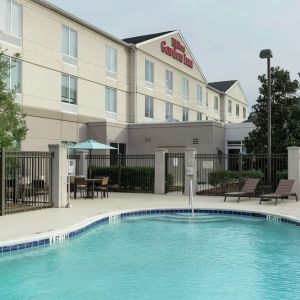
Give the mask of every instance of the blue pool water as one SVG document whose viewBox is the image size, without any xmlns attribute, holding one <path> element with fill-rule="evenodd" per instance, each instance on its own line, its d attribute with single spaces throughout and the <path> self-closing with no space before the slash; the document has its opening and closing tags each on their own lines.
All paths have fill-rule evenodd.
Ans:
<svg viewBox="0 0 300 300">
<path fill-rule="evenodd" d="M 196 216 L 194 221 L 184 216 L 153 216 L 145 218 L 128 219 L 100 226 L 63 244 L 41 248 L 0 256 L 0 299 L 134 299 L 206 299 L 238 300 L 257 299 L 300 299 L 300 229 L 296 226 L 254 218 L 249 218 L 214 216 Z"/>
</svg>

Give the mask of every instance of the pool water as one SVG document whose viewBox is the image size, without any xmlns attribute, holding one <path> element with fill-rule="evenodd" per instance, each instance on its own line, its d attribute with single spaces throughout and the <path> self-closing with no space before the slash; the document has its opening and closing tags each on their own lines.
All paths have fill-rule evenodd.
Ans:
<svg viewBox="0 0 300 300">
<path fill-rule="evenodd" d="M 80 236 L 61 244 L 0 256 L 0 299 L 135 299 L 206 299 L 238 300 L 251 299 L 300 299 L 300 229 L 295 226 L 263 219 L 199 215 L 193 220 L 188 216 L 154 216 L 142 218 L 131 218 L 100 226 Z"/>
</svg>

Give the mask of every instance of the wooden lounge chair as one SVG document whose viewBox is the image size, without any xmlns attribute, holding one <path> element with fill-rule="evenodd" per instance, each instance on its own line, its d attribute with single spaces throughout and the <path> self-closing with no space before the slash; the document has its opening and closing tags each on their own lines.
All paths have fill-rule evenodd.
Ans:
<svg viewBox="0 0 300 300">
<path fill-rule="evenodd" d="M 294 180 L 291 180 L 281 179 L 276 189 L 275 193 L 267 194 L 263 194 L 261 195 L 259 204 L 261 204 L 262 201 L 270 201 L 273 199 L 275 199 L 275 205 L 277 204 L 278 198 L 282 200 L 285 198 L 288 198 L 288 196 L 295 196 L 296 200 L 297 201 L 298 201 L 297 194 L 295 193 L 291 193 L 291 190 L 293 186 L 294 182 Z"/>
<path fill-rule="evenodd" d="M 241 191 L 225 193 L 224 196 L 224 202 L 225 202 L 227 197 L 238 197 L 237 202 L 239 202 L 241 196 L 242 197 L 249 197 L 249 200 L 252 195 L 253 196 L 257 186 L 260 179 L 252 178 L 248 178 L 245 183 L 241 190 Z"/>
</svg>

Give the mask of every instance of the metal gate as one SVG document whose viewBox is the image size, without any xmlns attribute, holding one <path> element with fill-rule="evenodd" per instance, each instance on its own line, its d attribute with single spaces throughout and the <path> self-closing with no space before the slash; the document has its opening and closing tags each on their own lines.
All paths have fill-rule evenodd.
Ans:
<svg viewBox="0 0 300 300">
<path fill-rule="evenodd" d="M 166 153 L 165 160 L 165 192 L 168 193 L 172 192 L 175 193 L 184 193 L 185 179 L 185 157 L 184 153 Z"/>
<path fill-rule="evenodd" d="M 0 179 L 1 211 L 1 215 L 14 213 L 38 209 L 47 208 L 52 206 L 52 165 L 53 153 L 45 152 L 27 152 L 5 151 L 3 148 L 0 153 Z"/>
<path fill-rule="evenodd" d="M 245 178 L 254 177 L 260 178 L 260 182 L 259 187 L 264 191 L 274 191 L 280 179 L 287 177 L 287 167 L 288 165 L 287 154 L 272 154 L 271 161 L 271 183 L 268 183 L 267 175 L 268 165 L 268 160 L 266 154 L 196 154 L 197 168 L 197 178 L 198 192 L 203 195 L 221 195 L 227 192 L 238 191 L 244 183 Z"/>
</svg>

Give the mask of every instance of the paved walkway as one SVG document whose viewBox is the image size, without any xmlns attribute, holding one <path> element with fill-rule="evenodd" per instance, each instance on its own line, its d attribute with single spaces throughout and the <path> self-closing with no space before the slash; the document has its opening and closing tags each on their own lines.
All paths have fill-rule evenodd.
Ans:
<svg viewBox="0 0 300 300">
<path fill-rule="evenodd" d="M 72 208 L 50 209 L 28 212 L 0 217 L 0 243 L 9 240 L 22 238 L 54 230 L 63 229 L 66 227 L 77 224 L 85 219 L 104 213 L 121 210 L 132 209 L 155 208 L 188 208 L 188 197 L 174 194 L 164 195 L 120 193 L 110 193 L 110 198 L 106 199 L 71 199 Z M 209 208 L 232 209 L 246 210 L 269 213 L 279 214 L 298 219 L 300 220 L 300 203 L 293 200 L 280 201 L 275 207 L 274 202 L 269 202 L 258 205 L 258 199 L 248 200 L 246 197 L 237 204 L 235 199 L 228 199 L 228 202 L 223 203 L 223 197 L 207 196 L 195 196 L 194 205 L 195 208 Z"/>
</svg>

